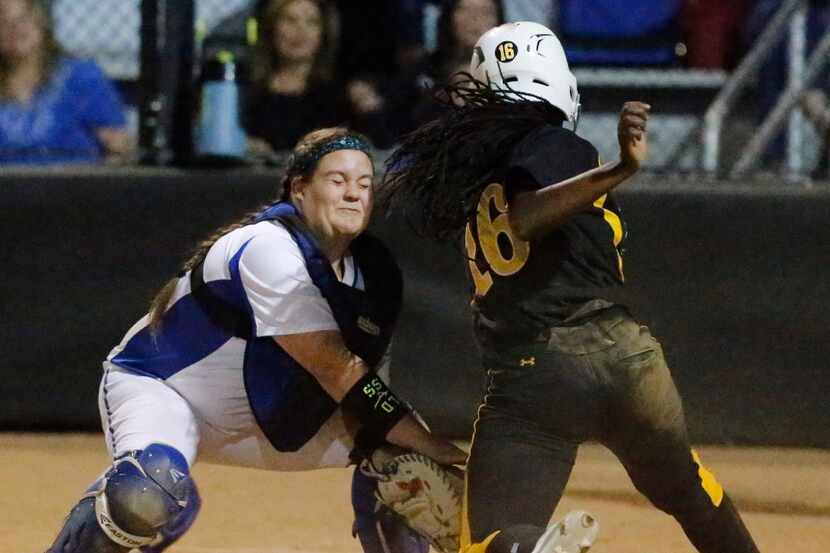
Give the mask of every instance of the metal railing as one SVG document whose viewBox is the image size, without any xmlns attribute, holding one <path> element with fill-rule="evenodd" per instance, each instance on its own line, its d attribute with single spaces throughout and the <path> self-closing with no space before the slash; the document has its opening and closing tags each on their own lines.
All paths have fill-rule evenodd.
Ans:
<svg viewBox="0 0 830 553">
<path fill-rule="evenodd" d="M 55 34 L 64 48 L 76 56 L 94 58 L 109 77 L 126 81 L 139 79 L 141 38 L 141 0 L 47 0 L 47 5 L 51 11 L 55 25 Z M 202 28 L 208 31 L 228 16 L 249 6 L 254 0 L 195 0 L 196 18 Z"/>
<path fill-rule="evenodd" d="M 788 59 L 788 86 L 773 109 L 766 117 L 759 130 L 743 149 L 728 176 L 739 176 L 756 163 L 761 154 L 782 128 L 784 119 L 789 115 L 787 166 L 792 176 L 804 173 L 803 146 L 804 119 L 798 108 L 797 101 L 806 86 L 816 78 L 827 56 L 823 40 L 813 54 L 807 67 L 804 62 L 806 39 L 807 0 L 786 0 L 758 38 L 753 47 L 728 79 L 707 110 L 703 119 L 702 144 L 703 148 L 702 163 L 704 171 L 713 175 L 724 174 L 720 156 L 721 138 L 725 119 L 730 114 L 744 89 L 753 82 L 758 70 L 779 42 L 785 32 L 789 32 Z"/>
<path fill-rule="evenodd" d="M 830 28 L 823 35 L 798 78 L 794 79 L 791 77 L 789 85 L 753 137 L 744 149 L 730 172 L 730 177 L 737 177 L 746 173 L 756 165 L 762 153 L 784 125 L 786 116 L 790 115 L 788 154 L 788 168 L 794 176 L 803 173 L 802 140 L 803 117 L 796 108 L 801 97 L 806 88 L 815 81 L 830 56 Z"/>
<path fill-rule="evenodd" d="M 675 88 L 718 89 L 723 86 L 727 78 L 727 74 L 724 70 L 704 69 L 621 69 L 577 67 L 573 71 L 579 86 L 604 87 L 636 87 L 659 88 Z"/>
</svg>

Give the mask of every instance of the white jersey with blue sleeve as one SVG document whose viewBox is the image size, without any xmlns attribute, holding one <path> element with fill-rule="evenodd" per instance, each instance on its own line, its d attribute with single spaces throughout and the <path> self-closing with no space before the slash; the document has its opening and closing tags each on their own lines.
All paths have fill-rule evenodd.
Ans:
<svg viewBox="0 0 830 553">
<path fill-rule="evenodd" d="M 243 375 L 247 341 L 215 326 L 206 316 L 191 295 L 189 274 L 180 277 L 158 333 L 149 332 L 149 315 L 138 321 L 107 357 L 99 395 L 102 422 L 113 456 L 160 441 L 178 448 L 191 463 L 198 456 L 217 462 L 286 470 L 345 465 L 352 446 L 351 431 L 346 429 L 339 408 L 308 444 L 294 452 L 277 452 L 263 435 L 251 411 Z M 338 329 L 331 308 L 310 276 L 302 253 L 291 235 L 278 221 L 265 221 L 235 229 L 213 243 L 204 261 L 203 276 L 212 293 L 250 313 L 257 338 Z M 345 258 L 342 282 L 363 289 L 363 278 L 351 255 Z"/>
</svg>

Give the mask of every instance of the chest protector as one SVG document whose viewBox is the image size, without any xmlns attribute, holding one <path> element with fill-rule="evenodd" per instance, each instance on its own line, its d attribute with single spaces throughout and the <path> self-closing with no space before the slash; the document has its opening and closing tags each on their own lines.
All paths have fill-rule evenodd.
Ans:
<svg viewBox="0 0 830 553">
<path fill-rule="evenodd" d="M 247 340 L 244 368 L 244 382 L 252 411 L 264 433 L 278 451 L 296 451 L 311 439 L 339 406 L 324 390 L 315 378 L 281 348 L 270 336 L 257 337 L 251 314 L 232 305 L 211 292 L 204 283 L 201 264 L 191 274 L 192 295 L 214 324 L 233 335 Z M 329 304 L 347 347 L 374 369 L 387 351 L 402 303 L 402 280 L 399 268 L 388 250 L 379 240 L 365 233 L 354 240 L 350 246 L 356 264 L 364 275 L 365 291 L 340 282 L 293 205 L 279 201 L 261 213 L 254 222 L 277 220 L 286 228 L 300 249 L 312 280 Z"/>
</svg>

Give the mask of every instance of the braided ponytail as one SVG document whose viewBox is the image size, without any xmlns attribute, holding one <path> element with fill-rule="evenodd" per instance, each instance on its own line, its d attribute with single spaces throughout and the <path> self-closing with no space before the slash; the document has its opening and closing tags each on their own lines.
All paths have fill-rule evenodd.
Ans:
<svg viewBox="0 0 830 553">
<path fill-rule="evenodd" d="M 194 268 L 204 260 L 209 250 L 218 239 L 232 231 L 252 223 L 260 212 L 269 205 L 267 204 L 247 214 L 237 221 L 217 230 L 205 240 L 199 243 L 188 260 L 182 265 L 179 275 L 168 280 L 152 299 L 150 303 L 149 313 L 150 317 L 149 326 L 151 333 L 157 334 L 161 325 L 162 318 L 173 296 L 179 278 Z"/>
<path fill-rule="evenodd" d="M 494 90 L 465 73 L 457 73 L 453 83 L 442 86 L 435 99 L 448 109 L 444 116 L 428 123 L 405 136 L 386 162 L 386 171 L 378 203 L 389 212 L 400 209 L 417 232 L 440 241 L 452 238 L 464 227 L 469 214 L 475 210 L 481 190 L 488 184 L 494 170 L 502 165 L 505 155 L 531 131 L 545 124 L 560 124 L 566 119 L 560 110 L 541 98 L 531 94 L 508 90 Z"/>
</svg>

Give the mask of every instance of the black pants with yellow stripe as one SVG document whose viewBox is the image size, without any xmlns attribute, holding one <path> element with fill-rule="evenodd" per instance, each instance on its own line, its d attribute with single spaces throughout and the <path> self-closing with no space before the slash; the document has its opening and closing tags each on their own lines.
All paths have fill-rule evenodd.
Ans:
<svg viewBox="0 0 830 553">
<path fill-rule="evenodd" d="M 757 548 L 724 490 L 689 446 L 682 404 L 658 342 L 621 307 L 615 306 L 598 312 L 575 325 L 550 328 L 544 339 L 485 357 L 488 374 L 488 389 L 478 414 L 467 472 L 468 476 L 461 544 L 463 553 L 529 553 L 549 521 L 571 473 L 579 444 L 588 440 L 600 442 L 617 455 L 637 489 L 658 508 L 675 517 L 694 546 L 702 553 L 757 553 Z"/>
</svg>

